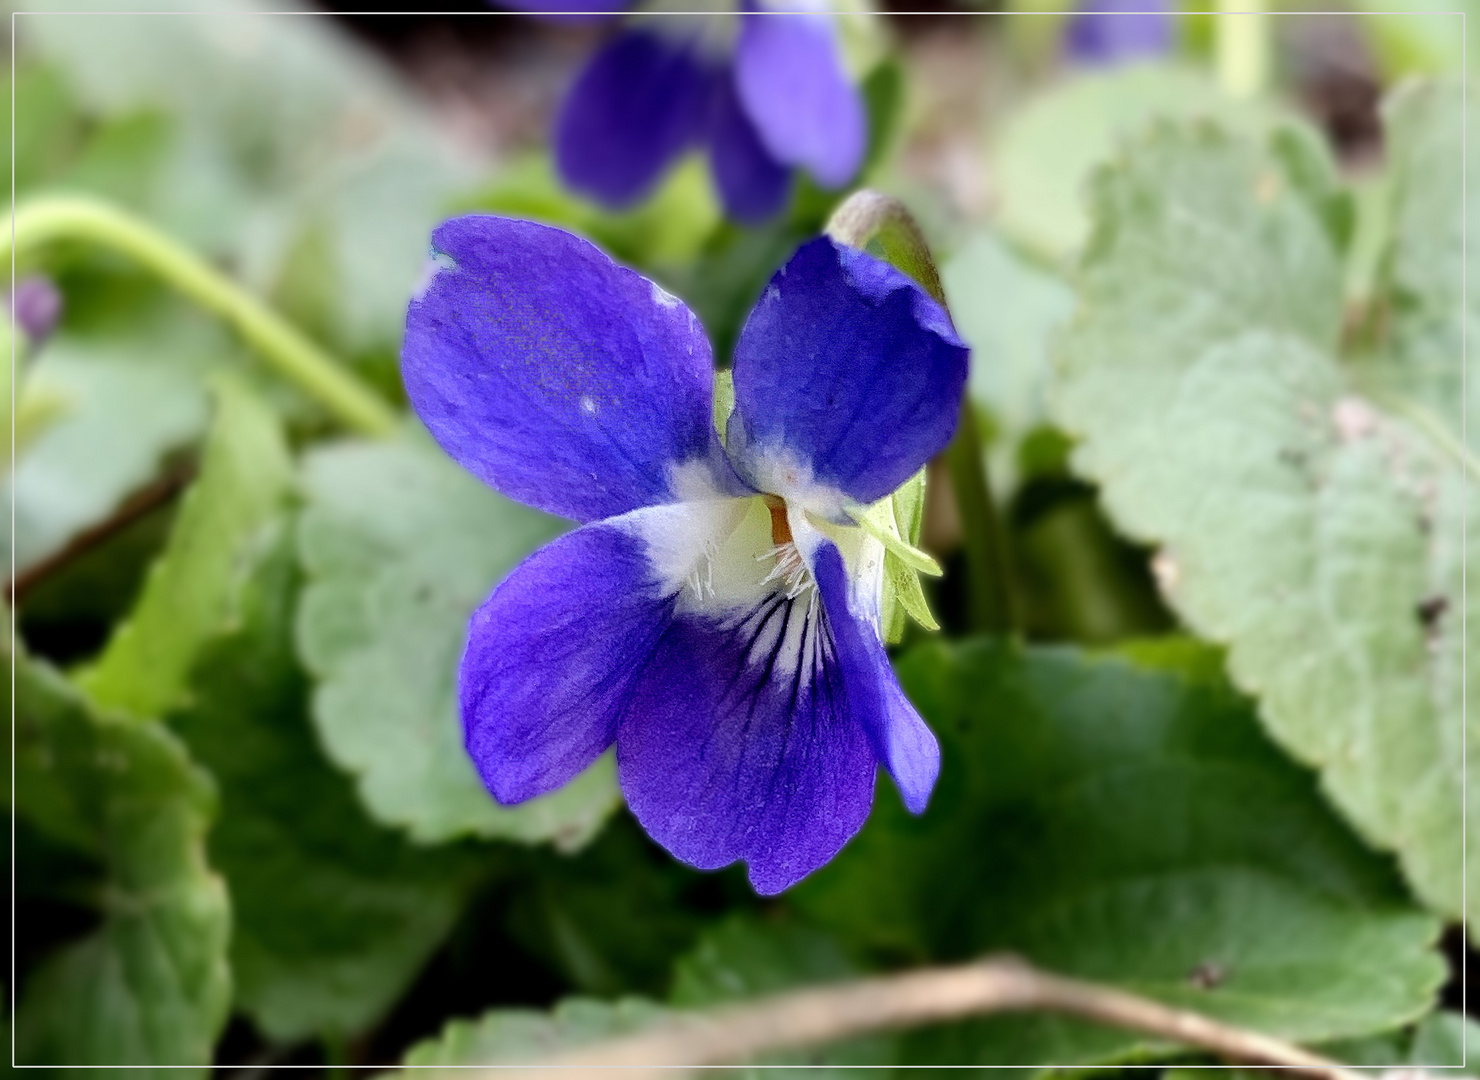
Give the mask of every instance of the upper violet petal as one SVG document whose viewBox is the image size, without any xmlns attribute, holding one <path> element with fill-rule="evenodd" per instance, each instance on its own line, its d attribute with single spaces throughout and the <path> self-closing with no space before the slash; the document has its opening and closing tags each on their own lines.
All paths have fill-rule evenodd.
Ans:
<svg viewBox="0 0 1480 1080">
<path fill-rule="evenodd" d="M 1070 19 L 1064 34 L 1064 48 L 1070 60 L 1081 66 L 1105 66 L 1159 56 L 1171 49 L 1173 36 L 1172 16 L 1165 0 L 1087 0 Z"/>
<path fill-rule="evenodd" d="M 968 350 L 956 334 L 944 309 L 909 277 L 870 255 L 823 238 L 806 243 L 771 281 L 741 332 L 734 354 L 735 409 L 729 423 L 729 448 L 740 470 L 758 489 L 789 496 L 767 480 L 777 472 L 811 472 L 807 480 L 836 490 L 860 503 L 874 502 L 895 490 L 949 442 L 957 420 L 967 372 Z"/>
<path fill-rule="evenodd" d="M 712 101 L 709 131 L 711 163 L 716 185 L 729 217 L 737 221 L 755 224 L 774 216 L 784 205 L 789 191 L 791 178 L 789 168 L 776 161 L 767 151 L 737 97 L 733 80 L 717 81 Z"/>
<path fill-rule="evenodd" d="M 839 550 L 829 542 L 820 545 L 813 561 L 813 569 L 833 634 L 838 665 L 850 704 L 869 738 L 880 763 L 890 772 L 910 813 L 923 813 L 940 770 L 940 753 L 938 741 L 900 688 L 879 635 L 877 603 L 869 598 L 877 595 L 877 581 L 870 590 L 858 588 L 849 580 Z"/>
<path fill-rule="evenodd" d="M 754 608 L 725 619 L 683 612 L 672 621 L 635 690 L 616 737 L 619 778 L 631 809 L 648 833 L 678 858 L 699 868 L 714 869 L 743 858 L 756 891 L 764 895 L 777 894 L 830 860 L 861 827 L 870 809 L 876 776 L 875 756 L 864 730 L 855 720 L 842 674 L 828 659 L 832 649 L 814 592 L 789 600 L 775 592 Z"/>
<path fill-rule="evenodd" d="M 847 184 L 861 168 L 867 142 L 867 121 L 861 97 L 844 70 L 829 15 L 818 11 L 748 11 L 743 17 L 735 58 L 735 71 L 740 100 L 771 156 L 783 163 L 805 167 L 823 187 L 836 188 Z"/>
<path fill-rule="evenodd" d="M 649 193 L 668 166 L 703 135 L 715 74 L 695 43 L 644 29 L 626 31 L 598 51 L 570 90 L 558 118 L 554 142 L 555 157 L 561 175 L 572 188 L 614 208 L 626 207 Z"/>
<path fill-rule="evenodd" d="M 668 623 L 673 602 L 655 587 L 644 541 L 618 523 L 602 522 L 582 527 L 555 540 L 516 568 L 472 616 L 458 684 L 467 748 L 486 786 L 502 804 L 517 803 L 555 789 L 579 773 L 610 745 L 630 691 Z"/>
<path fill-rule="evenodd" d="M 631 5 L 630 0 L 498 0 L 495 6 L 533 15 L 545 16 L 555 20 L 584 21 L 594 21 L 626 11 Z"/>
<path fill-rule="evenodd" d="M 673 499 L 679 468 L 692 461 L 710 462 L 718 454 L 712 420 L 712 360 L 705 332 L 687 307 L 643 277 L 615 263 L 589 243 L 556 228 L 477 214 L 444 222 L 432 236 L 443 261 L 410 305 L 402 354 L 402 374 L 411 403 L 426 426 L 453 458 L 503 494 L 549 512 L 587 522 Z"/>
<path fill-rule="evenodd" d="M 14 283 L 8 298 L 11 317 L 33 344 L 39 344 L 48 338 L 60 319 L 63 309 L 63 296 L 51 279 L 42 275 L 35 275 L 22 278 Z"/>
</svg>

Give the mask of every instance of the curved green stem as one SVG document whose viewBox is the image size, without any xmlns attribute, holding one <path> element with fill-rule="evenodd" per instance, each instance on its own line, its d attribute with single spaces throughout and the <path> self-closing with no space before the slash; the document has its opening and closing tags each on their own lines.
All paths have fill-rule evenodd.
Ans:
<svg viewBox="0 0 1480 1080">
<path fill-rule="evenodd" d="M 371 390 L 275 312 L 185 248 L 132 215 L 102 201 L 84 197 L 51 197 L 36 200 L 17 209 L 13 219 L 13 249 L 19 254 L 59 240 L 76 240 L 98 244 L 133 258 L 188 297 L 230 322 L 267 363 L 327 407 L 346 425 L 369 435 L 387 435 L 399 426 L 398 414 Z"/>
</svg>

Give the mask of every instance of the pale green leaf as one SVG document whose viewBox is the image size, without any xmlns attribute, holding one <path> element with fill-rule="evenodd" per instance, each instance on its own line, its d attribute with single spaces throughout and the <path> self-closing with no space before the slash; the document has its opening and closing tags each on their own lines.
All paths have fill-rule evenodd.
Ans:
<svg viewBox="0 0 1480 1080">
<path fill-rule="evenodd" d="M 1389 396 L 1398 410 L 1409 403 L 1427 410 L 1452 436 L 1461 434 L 1464 415 L 1480 420 L 1480 379 L 1464 380 L 1463 340 L 1480 341 L 1480 281 L 1462 274 L 1464 251 L 1480 251 L 1480 213 L 1462 214 L 1465 175 L 1480 176 L 1480 140 L 1464 138 L 1466 97 L 1453 82 L 1409 83 L 1390 99 L 1383 111 L 1389 133 L 1387 152 L 1392 165 L 1390 186 L 1392 247 L 1379 283 L 1379 297 L 1385 301 L 1388 337 L 1378 348 L 1357 356 L 1368 392 Z M 1480 445 L 1480 435 L 1470 432 L 1471 446 Z M 1480 209 L 1480 199 L 1471 200 L 1470 210 Z M 1467 105 L 1478 104 L 1472 92 Z"/>
<path fill-rule="evenodd" d="M 1420 1068 L 1435 1068 L 1452 1069 L 1458 1066 L 1469 1066 L 1463 1075 L 1475 1076 L 1480 1070 L 1466 1059 L 1470 1048 L 1480 1049 L 1480 1023 L 1463 1014 L 1451 1012 L 1439 1012 L 1426 1017 L 1415 1031 L 1409 1054 L 1408 1064 Z"/>
<path fill-rule="evenodd" d="M 1090 229 L 1084 206 L 1084 186 L 1096 167 L 1111 157 L 1119 144 L 1158 118 L 1220 117 L 1256 130 L 1269 121 L 1260 106 L 1232 102 L 1207 75 L 1179 66 L 1145 63 L 1103 72 L 1075 75 L 1015 112 L 997 139 L 991 153 L 1001 227 L 1011 238 L 1054 260 L 1075 254 Z"/>
<path fill-rule="evenodd" d="M 1057 276 L 1033 266 L 1010 250 L 993 232 L 977 232 L 943 266 L 941 276 L 956 328 L 971 350 L 968 394 L 973 405 L 988 415 L 991 430 L 990 457 L 994 489 L 1008 493 L 1016 484 L 1017 449 L 1024 438 L 1047 422 L 1046 394 L 1049 377 L 1049 350 L 1052 336 L 1067 322 L 1073 308 L 1073 293 Z"/>
<path fill-rule="evenodd" d="M 79 684 L 97 703 L 143 716 L 153 716 L 180 703 L 190 668 L 203 644 L 222 630 L 242 582 L 244 566 L 259 549 L 290 493 L 294 472 L 276 414 L 237 381 L 221 377 L 215 382 L 216 417 L 202 456 L 199 477 L 184 496 L 167 547 L 150 571 L 134 609 L 113 634 L 99 660 L 79 677 Z"/>
<path fill-rule="evenodd" d="M 1480 499 L 1474 473 L 1466 477 L 1458 449 L 1458 398 L 1444 360 L 1458 368 L 1459 185 L 1420 173 L 1459 168 L 1458 149 L 1420 132 L 1454 112 L 1436 87 L 1398 107 L 1394 137 L 1404 175 L 1394 188 L 1435 204 L 1399 209 L 1389 336 L 1343 362 L 1343 269 L 1327 197 L 1288 153 L 1212 130 L 1161 131 L 1099 177 L 1095 229 L 1082 270 L 1082 314 L 1065 340 L 1055 409 L 1065 429 L 1081 440 L 1073 459 L 1078 472 L 1102 485 L 1104 505 L 1123 532 L 1162 549 L 1154 564 L 1165 597 L 1194 631 L 1228 646 L 1232 678 L 1260 699 L 1262 720 L 1281 746 L 1321 771 L 1323 790 L 1372 843 L 1397 853 L 1416 892 L 1441 914 L 1460 915 L 1464 746 L 1480 765 L 1480 727 L 1462 728 L 1462 634 L 1477 616 L 1464 608 L 1463 552 L 1480 555 L 1480 526 L 1462 521 L 1461 504 Z M 1471 818 L 1469 866 L 1480 869 L 1480 818 Z M 1471 876 L 1469 896 L 1480 900 L 1480 877 Z M 1437 287 L 1446 265 L 1456 284 Z"/>
<path fill-rule="evenodd" d="M 40 398 L 52 402 L 50 420 L 20 456 L 6 488 L 15 516 L 13 555 L 17 570 L 26 570 L 59 551 L 79 533 L 110 516 L 128 496 L 156 477 L 169 454 L 191 444 L 205 430 L 210 410 L 195 361 L 220 348 L 221 338 L 198 320 L 145 319 L 127 329 L 114 325 L 107 337 L 63 334 L 53 338 L 23 376 L 22 403 Z"/>
<path fill-rule="evenodd" d="M 1314 779 L 1266 742 L 1248 701 L 1232 692 L 1217 673 L 1218 657 L 1188 645 L 1139 649 L 1134 663 L 1062 649 L 1034 650 L 981 641 L 920 646 L 898 664 L 902 685 L 942 743 L 942 771 L 930 806 L 921 818 L 909 815 L 886 783 L 865 830 L 829 864 L 788 894 L 818 923 L 850 939 L 919 959 L 954 959 L 1007 950 L 1055 971 L 1106 983 L 1299 1042 L 1386 1031 L 1427 1011 L 1445 970 L 1433 949 L 1438 921 L 1413 907 L 1390 864 L 1366 850 L 1325 807 Z M 911 1062 L 1072 1065 L 1118 1061 L 1153 1049 L 1139 1036 L 1057 1017 L 1006 1016 L 908 1036 L 902 1058 Z"/>
<path fill-rule="evenodd" d="M 351 1039 L 375 1024 L 402 995 L 451 928 L 490 853 L 458 849 L 422 850 L 364 816 L 351 781 L 322 758 L 308 716 L 309 682 L 297 666 L 291 632 L 299 579 L 286 527 L 251 574 L 239 604 L 235 626 L 206 648 L 190 679 L 191 705 L 168 719 L 221 784 L 222 817 L 210 837 L 210 857 L 229 882 L 234 920 L 231 950 L 237 1005 L 271 1041 L 290 1043 L 317 1036 Z"/>
<path fill-rule="evenodd" d="M 612 763 L 606 757 L 563 789 L 515 808 L 500 808 L 484 788 L 465 752 L 456 696 L 456 676 L 469 614 L 521 559 L 561 529 L 555 520 L 502 498 L 450 461 L 423 436 L 381 443 L 348 443 L 317 450 L 306 460 L 307 505 L 299 529 L 299 555 L 310 580 L 301 603 L 296 632 L 301 657 L 318 682 L 313 704 L 314 721 L 329 757 L 356 776 L 361 797 L 375 819 L 407 829 L 419 841 L 439 841 L 466 835 L 555 842 L 564 848 L 576 848 L 592 835 L 618 801 Z"/>
<path fill-rule="evenodd" d="M 99 1074 L 88 1065 L 196 1066 L 195 1075 L 204 1076 L 229 1007 L 230 985 L 226 954 L 230 916 L 223 882 L 205 865 L 205 831 L 216 806 L 212 784 L 167 730 L 99 713 L 55 672 L 40 662 L 21 655 L 12 657 L 15 682 L 15 809 L 20 818 L 46 837 L 96 862 L 102 879 L 93 898 L 100 926 L 44 961 L 20 990 L 14 1058 L 18 1064 L 69 1065 L 77 1076 Z M 162 1069 L 118 1071 L 120 1077 L 191 1075 Z M 26 888 L 26 865 L 19 866 L 21 888 Z"/>
<path fill-rule="evenodd" d="M 532 1064 L 550 1056 L 596 1042 L 645 1029 L 669 1018 L 673 1014 L 662 1006 L 644 1000 L 628 998 L 612 1003 L 582 999 L 568 999 L 548 1013 L 524 1009 L 494 1010 L 475 1020 L 456 1020 L 448 1024 L 436 1038 L 423 1041 L 410 1049 L 404 1062 L 409 1072 L 425 1069 L 424 1077 L 440 1076 L 446 1067 L 488 1064 Z"/>
</svg>

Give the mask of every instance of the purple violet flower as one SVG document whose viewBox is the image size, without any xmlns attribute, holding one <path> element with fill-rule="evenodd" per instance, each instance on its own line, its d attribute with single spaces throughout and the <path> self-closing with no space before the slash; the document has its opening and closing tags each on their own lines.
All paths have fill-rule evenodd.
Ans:
<svg viewBox="0 0 1480 1080">
<path fill-rule="evenodd" d="M 1064 35 L 1065 52 L 1071 61 L 1081 67 L 1106 66 L 1157 57 L 1170 50 L 1173 39 L 1172 15 L 1165 0 L 1087 0 L 1070 19 Z"/>
<path fill-rule="evenodd" d="M 825 188 L 842 188 L 858 173 L 866 149 L 867 125 L 862 99 L 844 71 L 830 16 L 822 11 L 770 10 L 748 3 L 743 11 L 699 16 L 640 15 L 595 55 L 572 87 L 559 114 L 554 142 L 557 165 L 569 186 L 614 209 L 631 205 L 649 193 L 670 165 L 689 149 L 706 149 L 717 189 L 730 217 L 755 223 L 776 214 L 787 198 L 792 168 L 804 168 Z"/>
<path fill-rule="evenodd" d="M 38 345 L 50 335 L 60 318 L 63 305 L 62 295 L 50 278 L 38 275 L 24 278 L 14 283 L 8 299 L 11 317 L 33 345 Z"/>
<path fill-rule="evenodd" d="M 884 547 L 854 519 L 911 477 L 953 435 L 968 359 L 945 311 L 909 278 L 869 255 L 820 238 L 804 245 L 772 280 L 744 327 L 733 357 L 734 407 L 723 446 L 714 428 L 712 351 L 703 329 L 684 303 L 575 236 L 546 226 L 486 215 L 446 221 L 433 236 L 437 268 L 409 306 L 402 373 L 413 407 L 445 450 L 463 466 L 508 497 L 584 524 L 528 557 L 473 614 L 458 681 L 466 745 L 483 780 L 499 803 L 518 803 L 561 787 L 615 742 L 619 780 L 631 810 L 649 834 L 682 861 L 709 870 L 743 859 L 758 893 L 777 894 L 826 862 L 860 829 L 870 809 L 878 764 L 890 771 L 910 811 L 923 811 L 940 765 L 936 740 L 901 691 L 888 662 L 879 629 Z"/>
</svg>

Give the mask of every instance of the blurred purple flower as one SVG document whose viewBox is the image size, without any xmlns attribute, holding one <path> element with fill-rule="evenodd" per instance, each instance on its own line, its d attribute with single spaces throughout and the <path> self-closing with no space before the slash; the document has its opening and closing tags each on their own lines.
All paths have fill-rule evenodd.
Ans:
<svg viewBox="0 0 1480 1080">
<path fill-rule="evenodd" d="M 49 336 L 60 318 L 63 302 L 60 292 L 49 278 L 42 276 L 31 276 L 15 282 L 9 299 L 10 313 L 15 324 L 19 326 L 33 344 L 39 344 Z"/>
<path fill-rule="evenodd" d="M 1065 52 L 1071 61 L 1080 66 L 1103 66 L 1156 57 L 1167 52 L 1173 44 L 1172 14 L 1165 0 L 1088 0 L 1070 18 L 1064 37 Z"/>
<path fill-rule="evenodd" d="M 743 12 L 696 16 L 640 16 L 595 55 L 571 89 L 557 121 L 555 151 L 558 167 L 569 186 L 615 209 L 630 205 L 649 193 L 669 166 L 690 148 L 707 150 L 717 188 L 730 217 L 754 223 L 774 215 L 787 199 L 791 168 L 805 168 L 823 187 L 840 188 L 853 178 L 862 164 L 867 135 L 865 109 L 842 64 L 830 15 L 819 11 L 775 11 L 750 4 Z M 541 10 L 572 10 L 540 3 Z"/>
<path fill-rule="evenodd" d="M 401 368 L 411 403 L 437 440 L 464 467 L 509 497 L 584 524 L 527 558 L 472 616 L 459 678 L 467 748 L 484 782 L 500 803 L 519 803 L 564 785 L 614 743 L 621 787 L 641 826 L 679 859 L 706 870 L 744 859 L 759 893 L 778 893 L 829 860 L 862 826 L 871 804 L 878 764 L 890 771 L 910 811 L 922 812 L 939 769 L 938 745 L 895 681 L 879 632 L 884 547 L 855 524 L 858 507 L 889 495 L 947 443 L 954 429 L 968 358 L 943 309 L 907 277 L 873 257 L 820 238 L 803 246 L 771 282 L 745 325 L 733 357 L 734 407 L 722 447 L 712 419 L 712 355 L 702 327 L 682 302 L 567 232 L 522 221 L 473 215 L 445 222 L 433 236 L 440 266 L 410 306 Z"/>
</svg>

